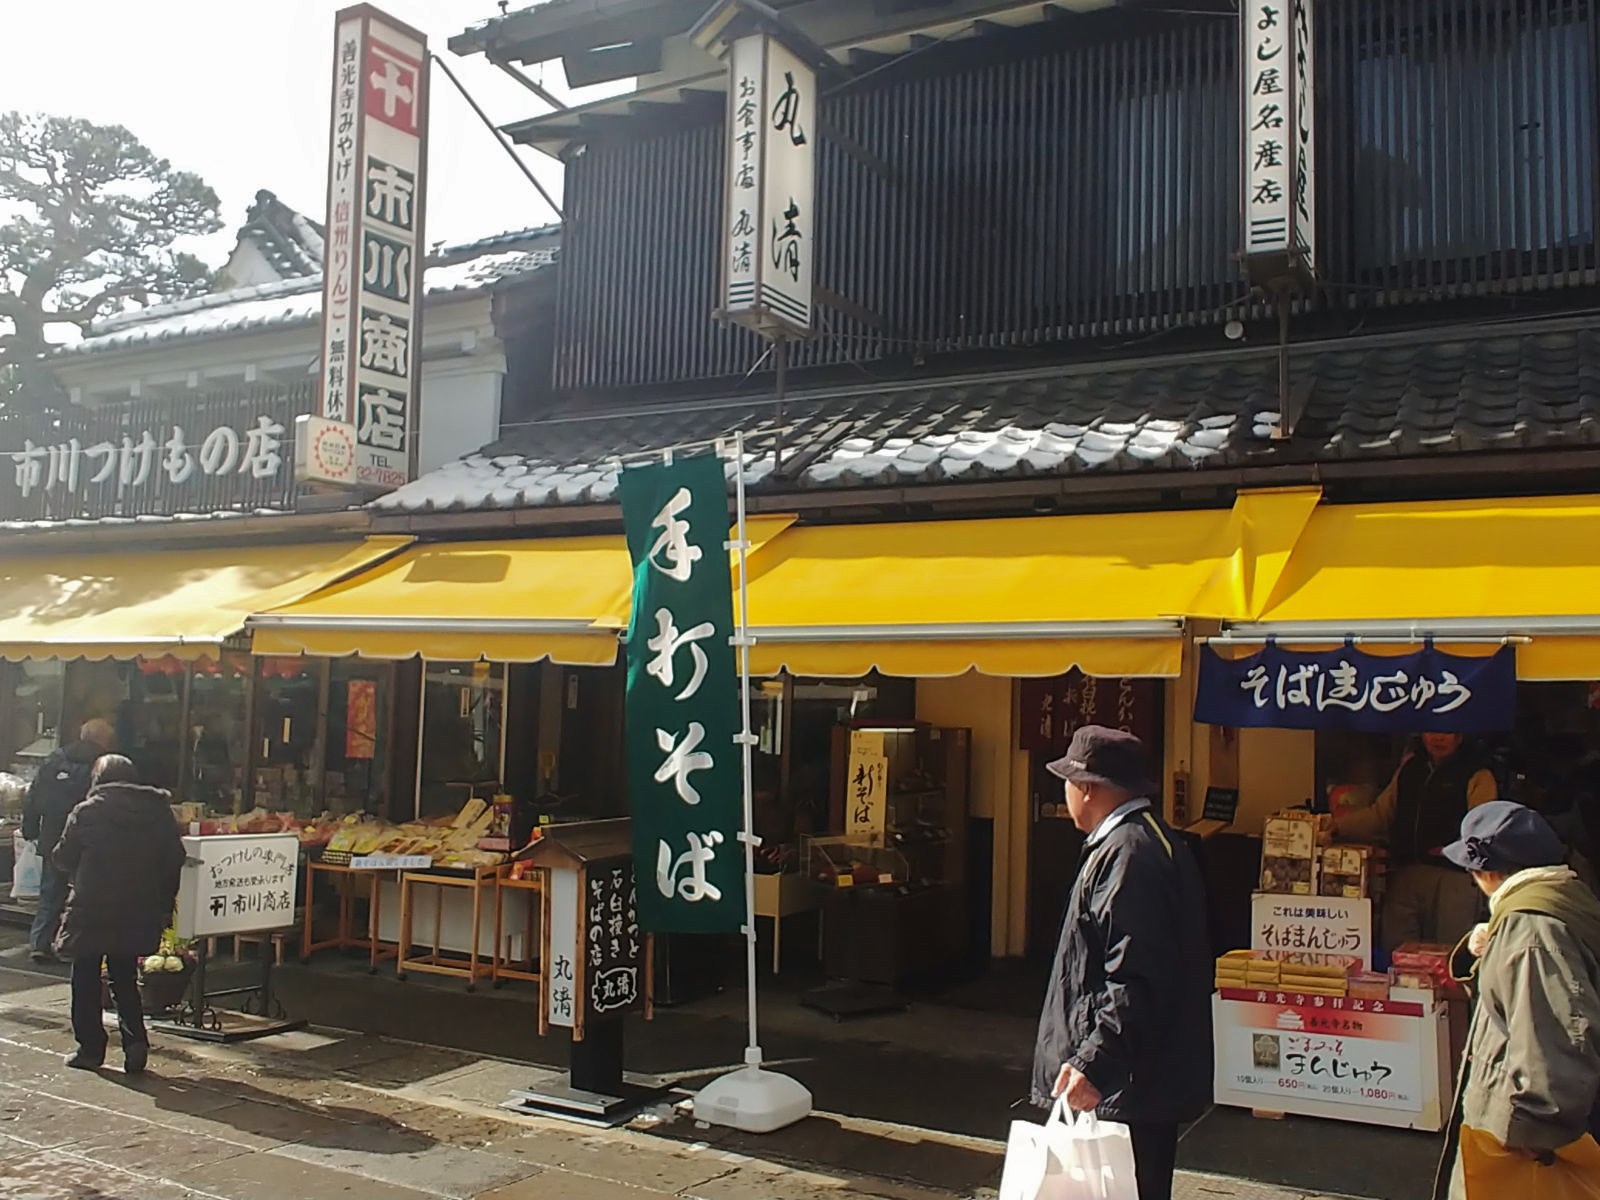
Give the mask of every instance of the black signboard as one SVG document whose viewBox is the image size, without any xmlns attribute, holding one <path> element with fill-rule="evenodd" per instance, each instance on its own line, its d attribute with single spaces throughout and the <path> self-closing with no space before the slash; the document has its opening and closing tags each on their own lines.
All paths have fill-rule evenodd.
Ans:
<svg viewBox="0 0 1600 1200">
<path fill-rule="evenodd" d="M 0 521 L 49 521 L 225 511 L 291 510 L 296 492 L 293 455 L 295 416 L 311 411 L 314 399 L 311 382 L 287 387 L 262 387 L 92 407 L 68 405 L 49 413 L 16 410 L 0 413 Z"/>
<path fill-rule="evenodd" d="M 1203 819 L 1220 821 L 1227 825 L 1231 825 L 1236 817 L 1240 796 L 1239 788 L 1211 787 L 1206 790 L 1203 811 Z"/>
<path fill-rule="evenodd" d="M 645 997 L 645 935 L 638 925 L 637 898 L 632 859 L 626 856 L 588 862 L 584 872 L 584 940 L 581 1002 L 583 1006 L 583 1025 L 616 1019 L 630 1012 L 643 1012 Z"/>
</svg>

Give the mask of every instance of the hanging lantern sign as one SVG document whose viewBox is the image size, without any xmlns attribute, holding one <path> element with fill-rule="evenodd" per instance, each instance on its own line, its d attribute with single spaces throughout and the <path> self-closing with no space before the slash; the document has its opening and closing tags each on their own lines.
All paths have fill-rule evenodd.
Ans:
<svg viewBox="0 0 1600 1200">
<path fill-rule="evenodd" d="M 722 316 L 770 337 L 806 337 L 813 326 L 813 277 L 816 233 L 815 204 L 816 72 L 775 34 L 757 31 L 735 39 L 728 46 L 729 81 L 726 127 L 722 283 Z"/>
</svg>

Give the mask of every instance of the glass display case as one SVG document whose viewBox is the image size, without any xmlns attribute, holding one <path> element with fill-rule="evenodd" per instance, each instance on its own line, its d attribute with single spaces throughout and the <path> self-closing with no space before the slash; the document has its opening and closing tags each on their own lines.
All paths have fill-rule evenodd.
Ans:
<svg viewBox="0 0 1600 1200">
<path fill-rule="evenodd" d="M 810 880 L 827 887 L 865 887 L 907 883 L 910 878 L 910 869 L 905 856 L 892 846 L 885 846 L 866 836 L 808 836 L 802 840 L 803 871 Z"/>
<path fill-rule="evenodd" d="M 393 665 L 359 660 L 335 660 L 331 665 L 324 777 L 324 807 L 336 817 L 358 812 L 377 813 L 385 809 L 389 732 L 393 685 Z"/>
</svg>

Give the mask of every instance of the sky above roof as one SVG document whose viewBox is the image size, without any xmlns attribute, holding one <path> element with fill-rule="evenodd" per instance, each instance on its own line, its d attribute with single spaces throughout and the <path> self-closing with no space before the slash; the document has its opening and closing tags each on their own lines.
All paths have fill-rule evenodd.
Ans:
<svg viewBox="0 0 1600 1200">
<path fill-rule="evenodd" d="M 0 79 L 0 110 L 40 111 L 123 125 L 175 166 L 198 173 L 219 193 L 225 230 L 196 249 L 212 266 L 221 264 L 258 188 L 320 221 L 324 214 L 334 13 L 345 5 L 335 0 L 164 0 L 158 5 L 129 4 L 126 0 L 76 0 L 72 5 L 0 2 L 0 44 L 10 49 Z M 429 242 L 457 243 L 557 219 L 438 68 L 433 71 L 428 233 Z M 497 125 L 547 112 L 549 107 L 479 56 L 460 58 L 447 51 L 445 39 L 499 11 L 492 0 L 382 0 L 379 7 L 420 29 Z M 559 201 L 560 167 L 552 159 L 524 148 L 518 152 Z M 540 81 L 574 103 L 604 94 L 604 90 L 569 91 L 558 63 L 550 65 Z"/>
</svg>

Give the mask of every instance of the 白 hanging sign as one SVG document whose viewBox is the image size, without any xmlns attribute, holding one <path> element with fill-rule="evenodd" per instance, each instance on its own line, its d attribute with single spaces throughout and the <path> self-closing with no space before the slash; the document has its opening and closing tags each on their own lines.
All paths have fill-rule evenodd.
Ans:
<svg viewBox="0 0 1600 1200">
<path fill-rule="evenodd" d="M 325 438 L 328 425 L 348 428 L 354 444 L 353 461 L 342 454 L 305 456 L 300 465 L 303 481 L 386 489 L 404 485 L 414 474 L 421 330 L 428 97 L 426 36 L 367 5 L 358 5 L 337 13 L 324 258 L 323 329 L 318 408 L 304 437 L 308 444 Z"/>
<path fill-rule="evenodd" d="M 1257 653 L 1230 661 L 1209 645 L 1202 649 L 1194 719 L 1219 726 L 1329 729 L 1405 734 L 1425 732 L 1484 733 L 1511 729 L 1514 717 L 1516 681 L 1514 649 L 1508 645 L 1487 656 L 1470 657 L 1446 653 L 1430 646 L 1408 655 L 1372 655 L 1351 645 L 1328 651 L 1292 650 L 1271 643 Z"/>
<path fill-rule="evenodd" d="M 1313 0 L 1243 0 L 1241 7 L 1241 145 L 1244 254 L 1253 275 L 1270 278 L 1291 270 L 1309 279 L 1315 273 L 1315 112 Z"/>
<path fill-rule="evenodd" d="M 627 644 L 626 741 L 640 926 L 651 932 L 728 932 L 740 929 L 745 911 L 743 851 L 737 840 L 742 818 L 742 776 L 736 735 L 740 727 L 734 658 L 732 590 L 726 545 L 729 515 L 723 462 L 711 454 L 625 470 L 618 485 L 634 575 L 633 608 Z"/>
<path fill-rule="evenodd" d="M 814 69 L 773 34 L 760 32 L 737 38 L 730 44 L 726 129 L 722 315 L 770 337 L 808 336 L 813 324 L 813 268 L 816 231 L 815 204 L 816 77 Z"/>
</svg>

